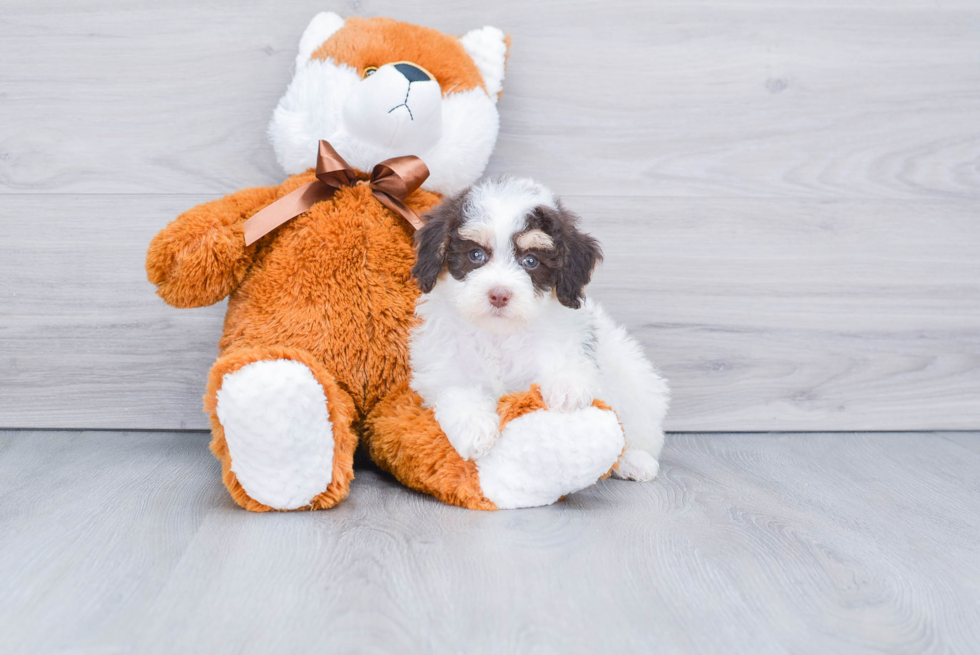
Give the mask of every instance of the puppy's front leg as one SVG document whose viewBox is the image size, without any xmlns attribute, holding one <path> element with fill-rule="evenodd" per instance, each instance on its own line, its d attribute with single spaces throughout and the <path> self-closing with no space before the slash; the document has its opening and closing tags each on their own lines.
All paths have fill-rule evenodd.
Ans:
<svg viewBox="0 0 980 655">
<path fill-rule="evenodd" d="M 466 460 L 478 459 L 488 453 L 498 440 L 500 420 L 496 410 L 497 400 L 476 387 L 450 387 L 439 393 L 433 408 L 436 418 L 454 449 Z"/>
<path fill-rule="evenodd" d="M 593 363 L 582 357 L 566 357 L 558 360 L 561 364 L 553 367 L 541 378 L 540 383 L 542 396 L 549 409 L 561 412 L 570 412 L 590 406 L 596 396 L 597 388 L 597 370 Z"/>
</svg>

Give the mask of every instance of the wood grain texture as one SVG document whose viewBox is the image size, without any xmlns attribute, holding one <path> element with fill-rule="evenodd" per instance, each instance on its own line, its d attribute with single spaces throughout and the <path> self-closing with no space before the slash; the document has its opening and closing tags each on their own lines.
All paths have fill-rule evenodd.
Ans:
<svg viewBox="0 0 980 655">
<path fill-rule="evenodd" d="M 298 36 L 314 13 L 328 8 L 344 14 L 390 15 L 458 34 L 489 22 L 512 32 L 514 43 L 501 109 L 503 130 L 489 170 L 535 176 L 565 196 L 605 244 L 607 259 L 591 291 L 638 336 L 673 384 L 675 401 L 667 426 L 674 430 L 852 430 L 977 429 L 980 425 L 980 185 L 980 6 L 974 0 L 811 3 L 800 0 L 656 1 L 472 3 L 452 0 L 250 3 L 205 2 L 129 3 L 118 1 L 11 0 L 0 21 L 0 427 L 191 429 L 207 427 L 199 399 L 219 334 L 223 306 L 181 312 L 164 307 L 144 280 L 143 253 L 151 235 L 182 210 L 229 191 L 283 179 L 264 134 L 269 115 L 289 80 Z"/>
<path fill-rule="evenodd" d="M 314 13 L 330 8 L 343 14 L 388 15 L 459 34 L 489 22 L 510 32 L 515 40 L 501 107 L 503 130 L 491 171 L 536 175 L 562 193 L 609 195 L 895 198 L 980 198 L 980 135 L 975 118 L 980 112 L 980 6 L 975 2 L 863 2 L 859 3 L 614 1 L 601 4 L 563 0 L 483 3 L 423 0 L 263 3 L 177 2 L 134 5 L 116 0 L 80 4 L 54 0 L 19 0 L 6 3 L 0 30 L 0 188 L 13 192 L 222 193 L 279 181 L 281 175 L 264 134 L 270 114 L 290 78 L 299 34 Z"/>
<path fill-rule="evenodd" d="M 225 495 L 203 434 L 0 432 L 0 651 L 7 653 L 255 653 L 286 652 L 517 653 L 917 653 L 974 652 L 980 649 L 980 453 L 937 434 L 685 435 L 669 437 L 659 480 L 646 484 L 607 480 L 552 507 L 487 514 L 460 510 L 408 491 L 377 472 L 359 471 L 348 500 L 330 512 L 251 515 L 235 507 Z M 960 434 L 964 442 L 980 442 L 980 433 Z"/>
<path fill-rule="evenodd" d="M 667 424 L 671 430 L 748 430 L 968 429 L 980 424 L 980 228 L 971 205 L 959 201 L 895 202 L 598 198 L 568 196 L 565 201 L 603 242 L 607 258 L 589 291 L 643 342 L 648 354 L 672 382 L 675 401 Z M 17 196 L 0 196 L 0 229 L 17 248 L 5 248 L 0 259 L 0 305 L 6 310 L 0 328 L 0 425 L 15 427 L 206 429 L 201 400 L 206 373 L 214 358 L 225 306 L 176 311 L 157 298 L 142 269 L 146 243 L 166 220 L 205 197 L 145 196 Z M 30 215 L 30 221 L 6 218 Z"/>
</svg>

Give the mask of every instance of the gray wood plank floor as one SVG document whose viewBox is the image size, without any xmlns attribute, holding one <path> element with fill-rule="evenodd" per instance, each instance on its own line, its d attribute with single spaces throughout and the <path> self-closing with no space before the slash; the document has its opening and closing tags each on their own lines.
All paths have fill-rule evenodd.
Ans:
<svg viewBox="0 0 980 655">
<path fill-rule="evenodd" d="M 648 485 L 609 480 L 549 508 L 488 514 L 455 509 L 404 489 L 378 472 L 360 471 L 348 501 L 329 512 L 253 515 L 233 507 L 218 480 L 218 467 L 206 449 L 207 436 L 199 433 L 56 432 L 0 431 L 0 653 L 302 653 L 306 652 L 431 653 L 966 653 L 980 648 L 980 433 L 671 435 L 659 479 Z"/>
</svg>

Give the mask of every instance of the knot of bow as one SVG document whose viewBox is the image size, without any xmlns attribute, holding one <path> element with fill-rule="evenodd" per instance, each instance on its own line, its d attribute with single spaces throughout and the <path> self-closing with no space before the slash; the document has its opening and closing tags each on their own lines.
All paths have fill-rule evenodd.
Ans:
<svg viewBox="0 0 980 655">
<path fill-rule="evenodd" d="M 316 167 L 316 180 L 302 186 L 259 211 L 243 224 L 246 246 L 250 245 L 284 223 L 306 211 L 317 202 L 330 198 L 336 191 L 345 186 L 368 185 L 376 199 L 389 209 L 400 215 L 417 230 L 423 225 L 417 215 L 404 204 L 404 200 L 422 184 L 430 173 L 423 160 L 415 156 L 402 156 L 385 160 L 375 166 L 369 180 L 359 180 L 355 172 L 327 141 L 320 140 Z"/>
</svg>

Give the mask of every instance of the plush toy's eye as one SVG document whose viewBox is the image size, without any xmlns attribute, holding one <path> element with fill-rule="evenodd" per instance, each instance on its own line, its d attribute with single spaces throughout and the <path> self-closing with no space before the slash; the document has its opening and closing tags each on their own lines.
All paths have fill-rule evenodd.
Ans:
<svg viewBox="0 0 980 655">
<path fill-rule="evenodd" d="M 484 264 L 487 260 L 487 253 L 483 249 L 479 248 L 475 248 L 469 252 L 469 258 L 471 262 L 479 264 Z"/>
<path fill-rule="evenodd" d="M 362 78 L 366 78 L 375 73 L 379 68 L 375 66 L 368 66 L 363 69 Z"/>
<path fill-rule="evenodd" d="M 533 254 L 528 254 L 521 259 L 521 264 L 525 269 L 529 270 L 533 270 L 538 266 L 539 262 L 537 258 Z"/>
</svg>

